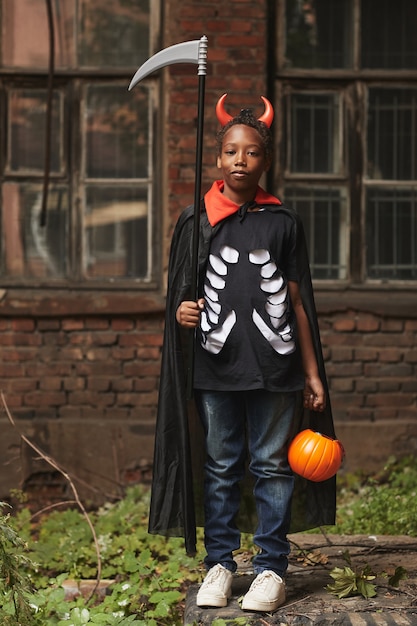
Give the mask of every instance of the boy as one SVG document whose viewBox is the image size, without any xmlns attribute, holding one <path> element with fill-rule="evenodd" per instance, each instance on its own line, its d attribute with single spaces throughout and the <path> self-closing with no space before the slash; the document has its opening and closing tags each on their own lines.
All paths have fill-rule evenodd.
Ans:
<svg viewBox="0 0 417 626">
<path fill-rule="evenodd" d="M 296 415 L 297 398 L 302 392 L 304 408 L 317 414 L 325 411 L 327 399 L 319 338 L 301 224 L 295 215 L 259 187 L 260 177 L 270 168 L 272 156 L 272 138 L 269 128 L 274 113 L 267 100 L 265 113 L 258 121 L 248 109 L 233 118 L 224 113 L 224 95 L 216 109 L 223 126 L 218 135 L 217 165 L 222 175 L 205 196 L 201 222 L 199 258 L 199 297 L 196 303 L 187 296 L 189 291 L 190 220 L 188 211 L 181 216 L 174 234 L 170 262 L 167 314 L 175 317 L 176 329 L 169 322 L 165 337 L 160 400 L 154 465 L 155 469 L 149 532 L 184 529 L 187 543 L 187 522 L 192 529 L 191 478 L 185 474 L 189 468 L 188 429 L 183 421 L 165 417 L 170 409 L 178 416 L 187 412 L 183 394 L 174 391 L 174 386 L 184 387 L 184 375 L 177 355 L 180 348 L 179 329 L 195 331 L 194 396 L 205 437 L 206 459 L 204 470 L 204 525 L 207 575 L 197 595 L 198 606 L 225 607 L 231 594 L 232 575 L 236 568 L 232 553 L 240 547 L 240 532 L 235 524 L 240 504 L 240 486 L 245 474 L 245 463 L 248 449 L 258 522 L 253 541 L 260 551 L 252 560 L 256 577 L 242 603 L 243 610 L 273 611 L 285 601 L 284 578 L 289 550 L 288 534 L 294 479 L 287 458 L 287 447 L 299 424 Z M 324 505 L 325 523 L 333 523 L 332 503 Z M 186 457 L 185 462 L 169 449 L 176 440 Z M 331 416 L 327 410 L 324 425 L 325 434 L 333 434 Z M 166 501 L 169 481 L 172 494 Z M 175 426 L 180 428 L 180 435 L 174 433 Z M 158 471 L 158 459 L 164 469 Z"/>
</svg>

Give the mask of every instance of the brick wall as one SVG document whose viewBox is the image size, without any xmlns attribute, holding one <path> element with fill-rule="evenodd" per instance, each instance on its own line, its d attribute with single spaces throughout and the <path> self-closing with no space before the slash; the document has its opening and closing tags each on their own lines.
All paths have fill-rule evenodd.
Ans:
<svg viewBox="0 0 417 626">
<path fill-rule="evenodd" d="M 341 312 L 320 314 L 320 325 L 332 406 L 338 436 L 346 448 L 345 470 L 363 469 L 370 470 L 380 468 L 391 455 L 402 456 L 417 453 L 417 320 L 395 316 L 390 317 L 365 311 L 351 309 Z"/>
<path fill-rule="evenodd" d="M 25 435 L 73 476 L 81 493 L 90 500 L 101 500 L 104 496 L 121 494 L 125 485 L 138 480 L 148 480 L 152 458 L 163 325 L 163 318 L 160 314 L 136 316 L 37 318 L 0 318 L 0 347 L 1 351 L 0 376 L 4 401 L 0 415 L 2 471 L 0 475 L 0 495 L 5 498 L 10 488 L 23 487 L 35 500 L 58 499 L 68 496 L 68 485 L 27 445 L 21 445 L 19 434 Z M 5 412 L 6 405 L 17 427 L 12 426 Z"/>
<path fill-rule="evenodd" d="M 358 311 L 349 311 L 343 315 L 336 315 L 330 320 L 321 320 L 322 337 L 327 359 L 327 371 L 330 381 L 332 404 L 336 419 L 342 421 L 356 420 L 375 422 L 387 420 L 416 419 L 417 367 L 417 320 L 391 319 L 381 318 L 375 315 Z"/>
<path fill-rule="evenodd" d="M 0 344 L 2 356 L 0 370 L 3 391 L 9 408 L 17 419 L 56 418 L 82 418 L 97 417 L 98 411 L 101 419 L 137 419 L 139 408 L 141 421 L 154 420 L 158 384 L 160 349 L 162 342 L 162 319 L 149 317 L 143 319 L 94 317 L 81 318 L 45 319 L 20 318 L 0 320 Z"/>
<path fill-rule="evenodd" d="M 166 2 L 165 46 L 189 40 L 200 39 L 202 35 L 208 36 L 208 63 L 205 94 L 205 117 L 202 193 L 206 191 L 218 174 L 216 166 L 215 137 L 218 125 L 215 115 L 215 103 L 224 92 L 229 94 L 226 105 L 228 111 L 237 113 L 242 107 L 250 107 L 262 114 L 264 109 L 259 96 L 267 94 L 266 81 L 267 51 L 266 46 L 266 0 L 254 3 L 250 0 L 232 0 L 221 3 L 216 0 L 198 2 L 187 0 L 183 2 Z M 198 90 L 196 66 L 179 65 L 168 68 L 167 89 L 170 95 L 167 110 L 169 124 L 167 130 L 167 151 L 169 156 L 168 181 L 166 236 L 166 249 L 169 244 L 173 224 L 181 211 L 194 200 L 195 145 Z"/>
</svg>

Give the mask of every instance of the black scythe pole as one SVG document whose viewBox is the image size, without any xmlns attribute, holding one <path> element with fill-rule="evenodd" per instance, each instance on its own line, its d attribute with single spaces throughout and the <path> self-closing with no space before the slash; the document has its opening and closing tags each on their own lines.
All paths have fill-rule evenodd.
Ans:
<svg viewBox="0 0 417 626">
<path fill-rule="evenodd" d="M 153 72 L 166 66 L 178 63 L 191 63 L 198 64 L 198 106 L 197 129 L 195 175 L 194 202 L 194 214 L 191 269 L 191 298 L 196 301 L 198 297 L 198 260 L 200 213 L 200 204 L 202 169 L 203 133 L 204 125 L 204 106 L 205 82 L 207 63 L 207 49 L 208 45 L 206 36 L 202 36 L 200 40 L 196 40 L 173 45 L 155 54 L 140 67 L 135 74 L 129 86 L 129 91 L 141 80 Z M 187 384 L 188 397 L 192 397 L 194 362 L 194 333 L 192 333 L 188 367 Z"/>
</svg>

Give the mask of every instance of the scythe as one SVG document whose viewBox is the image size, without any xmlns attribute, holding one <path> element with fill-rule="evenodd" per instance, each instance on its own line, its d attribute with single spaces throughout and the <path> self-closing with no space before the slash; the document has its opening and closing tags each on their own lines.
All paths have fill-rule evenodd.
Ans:
<svg viewBox="0 0 417 626">
<path fill-rule="evenodd" d="M 195 172 L 194 205 L 194 214 L 191 267 L 191 298 L 196 301 L 198 296 L 198 252 L 200 217 L 200 203 L 202 168 L 202 159 L 204 116 L 204 104 L 205 82 L 207 63 L 207 38 L 204 34 L 200 39 L 173 45 L 160 51 L 147 60 L 136 72 L 129 86 L 129 91 L 140 81 L 153 72 L 166 66 L 178 63 L 193 63 L 198 65 L 198 109 Z M 192 336 L 192 346 L 190 346 L 190 357 L 188 367 L 187 385 L 188 395 L 192 396 L 194 360 L 194 336 Z"/>
</svg>

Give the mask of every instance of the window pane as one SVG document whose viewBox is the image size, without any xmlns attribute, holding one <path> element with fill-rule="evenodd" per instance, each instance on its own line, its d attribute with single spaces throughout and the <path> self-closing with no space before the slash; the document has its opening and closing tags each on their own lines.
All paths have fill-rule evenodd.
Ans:
<svg viewBox="0 0 417 626">
<path fill-rule="evenodd" d="M 291 98 L 291 159 L 290 170 L 294 173 L 338 173 L 340 169 L 340 151 L 339 96 L 323 94 L 318 95 L 298 94 L 293 94 Z"/>
<path fill-rule="evenodd" d="M 123 66 L 132 67 L 139 67 L 149 56 L 150 4 L 150 0 L 80 0 L 80 19 L 79 66 L 119 67 Z"/>
<path fill-rule="evenodd" d="M 137 87 L 132 92 L 128 92 L 126 86 L 100 85 L 87 87 L 86 110 L 86 176 L 90 178 L 148 178 L 149 144 L 150 140 L 149 133 L 148 113 L 149 107 L 149 93 L 147 87 Z"/>
<path fill-rule="evenodd" d="M 415 0 L 365 0 L 361 1 L 361 47 L 362 55 L 361 64 L 363 68 L 376 68 L 385 69 L 408 68 L 414 70 L 417 64 L 417 40 L 415 32 L 417 20 L 417 4 Z"/>
<path fill-rule="evenodd" d="M 409 89 L 369 89 L 368 135 L 368 177 L 375 179 L 392 179 L 411 180 L 417 178 L 417 90 Z"/>
<path fill-rule="evenodd" d="M 310 260 L 310 265 L 313 278 L 318 279 L 345 279 L 347 275 L 347 226 L 346 221 L 347 209 L 346 194 L 344 189 L 328 188 L 287 187 L 285 191 L 285 202 L 295 210 L 301 217 L 305 231 Z"/>
<path fill-rule="evenodd" d="M 312 68 L 331 69 L 352 67 L 352 38 L 353 4 L 350 0 L 312 0 L 308 2 L 301 2 L 297 0 L 286 0 L 286 67 Z"/>
<path fill-rule="evenodd" d="M 0 13 L 2 22 L 1 54 L 2 66 L 13 67 L 47 68 L 49 60 L 49 37 L 47 12 L 45 0 L 2 0 Z M 74 20 L 76 5 L 75 0 L 61 0 L 53 2 L 53 13 L 55 52 L 55 67 L 73 67 L 75 63 L 75 53 Z"/>
<path fill-rule="evenodd" d="M 48 198 L 46 225 L 42 227 L 40 222 L 42 203 L 42 185 L 20 184 L 11 182 L 3 184 L 2 195 L 1 223 L 3 244 L 1 273 L 3 277 L 30 278 L 43 279 L 64 278 L 67 274 L 67 266 L 69 242 L 68 225 L 68 192 L 65 186 L 50 186 Z"/>
<path fill-rule="evenodd" d="M 368 277 L 376 279 L 394 279 L 417 280 L 417 188 L 407 189 L 393 188 L 383 189 L 368 189 L 367 196 L 366 231 Z"/>
<path fill-rule="evenodd" d="M 85 229 L 85 268 L 86 276 L 90 278 L 146 278 L 148 273 L 148 209 L 147 190 L 133 187 L 88 186 L 86 194 L 86 206 L 84 219 Z"/>
<path fill-rule="evenodd" d="M 8 142 L 8 167 L 11 172 L 18 172 L 29 171 L 35 173 L 42 173 L 44 169 L 47 102 L 47 94 L 45 90 L 35 89 L 37 90 L 23 89 L 10 91 L 9 95 Z M 50 164 L 52 173 L 59 173 L 62 169 L 63 100 L 62 93 L 55 92 L 53 96 L 52 115 L 51 150 L 51 160 Z"/>
</svg>

